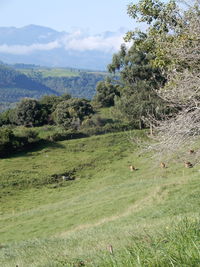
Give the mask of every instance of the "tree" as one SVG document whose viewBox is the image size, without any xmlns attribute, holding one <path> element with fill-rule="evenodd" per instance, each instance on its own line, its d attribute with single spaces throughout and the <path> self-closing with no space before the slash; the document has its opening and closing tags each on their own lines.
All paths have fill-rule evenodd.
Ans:
<svg viewBox="0 0 200 267">
<path fill-rule="evenodd" d="M 124 45 L 121 46 L 121 50 L 116 54 L 114 54 L 113 58 L 112 63 L 108 65 L 108 70 L 112 73 L 119 72 L 121 78 L 119 82 L 122 84 L 120 88 L 120 96 L 115 103 L 116 109 L 120 110 L 121 114 L 130 122 L 138 121 L 140 129 L 144 125 L 143 121 L 143 117 L 146 117 L 149 113 L 157 116 L 161 108 L 164 104 L 164 101 L 154 92 L 161 86 L 163 86 L 167 79 L 162 75 L 160 68 L 152 65 L 151 63 L 154 58 L 153 52 L 154 44 L 144 45 L 148 43 L 148 36 L 144 33 L 145 34 L 139 33 L 138 38 L 129 49 Z"/>
<path fill-rule="evenodd" d="M 34 99 L 30 99 L 26 98 L 27 99 L 23 99 L 17 106 L 15 110 L 15 119 L 16 119 L 15 123 L 19 125 L 30 126 L 28 127 L 38 126 L 42 124 L 44 119 L 42 115 L 42 111 L 41 106 L 38 101 Z"/>
<path fill-rule="evenodd" d="M 168 81 L 164 88 L 158 92 L 162 98 L 170 104 L 173 108 L 175 106 L 179 108 L 179 112 L 177 112 L 176 116 L 168 117 L 160 123 L 156 122 L 157 128 L 159 144 L 155 147 L 159 151 L 166 150 L 169 156 L 173 153 L 178 151 L 179 155 L 182 155 L 183 148 L 187 149 L 193 146 L 193 144 L 199 136 L 200 132 L 200 79 L 199 75 L 200 69 L 200 38 L 199 40 L 200 32 L 200 9 L 199 2 L 195 2 L 182 16 L 182 23 L 175 28 L 173 41 L 165 40 L 159 43 L 163 46 L 163 51 L 167 51 L 167 58 L 170 63 L 167 69 Z M 200 152 L 196 151 L 193 161 L 199 162 L 199 156 Z"/>
<path fill-rule="evenodd" d="M 160 121 L 154 116 L 148 116 L 148 124 L 154 124 L 157 136 L 155 137 L 158 142 L 151 145 L 159 154 L 159 158 L 164 157 L 171 157 L 172 153 L 176 152 L 179 156 L 185 158 L 182 152 L 191 147 L 198 137 L 200 133 L 200 80 L 199 76 L 200 66 L 200 10 L 200 1 L 190 1 L 191 5 L 187 4 L 183 11 L 174 1 L 169 1 L 167 4 L 157 0 L 142 0 L 136 5 L 130 5 L 128 11 L 130 15 L 140 21 L 147 22 L 149 26 L 146 32 L 148 43 L 154 43 L 154 47 L 152 51 L 153 58 L 150 65 L 160 68 L 160 69 L 167 79 L 166 83 L 156 91 L 157 95 L 170 107 L 177 111 L 172 114 L 164 115 Z M 200 152 L 197 152 L 193 160 L 197 162 L 199 157 Z M 128 39 L 135 35 L 130 32 L 127 37 Z"/>
<path fill-rule="evenodd" d="M 94 113 L 93 109 L 88 100 L 72 98 L 73 99 L 65 100 L 58 104 L 54 113 L 55 122 L 59 125 L 61 125 L 65 128 L 71 128 L 75 129 L 79 128 L 79 127 L 84 119 Z"/>
<path fill-rule="evenodd" d="M 65 100 L 67 100 L 71 98 L 71 95 L 67 94 L 65 94 L 61 96 L 51 95 L 46 95 L 42 97 L 39 101 L 40 105 L 41 103 L 43 117 L 44 119 L 44 123 L 51 124 L 53 123 L 53 112 L 54 112 L 56 108 L 59 103 Z"/>
<path fill-rule="evenodd" d="M 115 84 L 112 83 L 110 78 L 108 78 L 104 81 L 101 81 L 97 84 L 96 89 L 96 95 L 94 99 L 101 107 L 107 107 L 114 106 L 114 102 L 115 96 L 120 96 L 119 87 L 119 85 Z"/>
</svg>

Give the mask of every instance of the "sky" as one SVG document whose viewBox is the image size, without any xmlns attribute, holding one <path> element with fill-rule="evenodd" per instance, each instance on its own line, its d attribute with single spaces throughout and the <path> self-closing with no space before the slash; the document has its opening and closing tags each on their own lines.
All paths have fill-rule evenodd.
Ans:
<svg viewBox="0 0 200 267">
<path fill-rule="evenodd" d="M 138 2 L 137 0 L 64 0 L 0 0 L 0 8 L 1 12 L 0 21 L 0 27 L 9 26 L 21 27 L 32 24 L 50 27 L 56 30 L 61 31 L 71 32 L 79 29 L 87 31 L 92 34 L 100 33 L 106 31 L 116 31 L 120 28 L 125 28 L 126 30 L 130 30 L 134 28 L 134 21 L 130 19 L 126 12 L 128 4 Z"/>
</svg>

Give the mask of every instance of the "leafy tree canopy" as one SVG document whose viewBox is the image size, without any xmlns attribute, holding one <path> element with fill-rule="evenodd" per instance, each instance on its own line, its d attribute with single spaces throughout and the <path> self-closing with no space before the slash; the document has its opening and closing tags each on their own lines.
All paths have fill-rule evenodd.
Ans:
<svg viewBox="0 0 200 267">
<path fill-rule="evenodd" d="M 97 91 L 96 96 L 94 100 L 102 107 L 107 107 L 114 106 L 114 102 L 115 96 L 120 96 L 119 87 L 119 85 L 117 84 L 113 84 L 110 78 L 108 78 L 104 81 L 102 81 L 97 84 L 96 91 Z"/>
<path fill-rule="evenodd" d="M 19 125 L 30 126 L 36 126 L 41 125 L 43 121 L 41 105 L 39 104 L 37 100 L 33 99 L 23 99 L 17 106 L 15 110 L 15 123 Z"/>
<path fill-rule="evenodd" d="M 66 128 L 73 128 L 77 129 L 81 124 L 84 119 L 94 113 L 93 109 L 88 100 L 83 99 L 79 99 L 71 98 L 73 99 L 65 100 L 58 104 L 54 113 L 55 122 L 59 125 L 61 125 Z"/>
</svg>

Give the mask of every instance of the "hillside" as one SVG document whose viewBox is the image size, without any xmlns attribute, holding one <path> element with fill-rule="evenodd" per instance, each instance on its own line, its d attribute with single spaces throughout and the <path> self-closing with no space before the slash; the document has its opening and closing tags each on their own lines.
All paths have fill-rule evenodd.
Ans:
<svg viewBox="0 0 200 267">
<path fill-rule="evenodd" d="M 23 97 L 39 98 L 44 95 L 48 95 L 52 94 L 57 95 L 68 93 L 75 97 L 80 97 L 88 99 L 92 99 L 96 92 L 96 84 L 105 78 L 106 72 L 97 72 L 77 69 L 67 68 L 52 68 L 42 67 L 34 65 L 20 64 L 10 65 L 0 64 L 0 111 L 12 106 L 12 103 L 18 102 Z"/>
<path fill-rule="evenodd" d="M 26 97 L 38 98 L 44 95 L 48 95 L 53 94 L 58 95 L 58 93 L 54 90 L 29 77 L 28 77 L 22 73 L 19 72 L 10 67 L 4 65 L 0 65 L 0 100 L 2 104 L 6 102 L 11 103 L 19 101 L 21 98 Z"/>
<path fill-rule="evenodd" d="M 172 266 L 199 266 L 200 260 L 198 247 L 200 239 L 198 227 L 198 220 L 200 200 L 199 173 L 198 166 L 191 169 L 184 169 L 182 162 L 170 161 L 167 168 L 159 169 L 159 163 L 150 158 L 150 154 L 141 154 L 137 147 L 129 141 L 129 136 L 135 135 L 143 140 L 147 140 L 143 131 L 139 131 L 110 134 L 75 140 L 53 143 L 46 147 L 41 147 L 32 151 L 14 156 L 0 161 L 1 175 L 1 231 L 0 265 L 5 267 L 18 265 L 23 266 Z M 134 172 L 130 172 L 129 167 L 131 163 L 138 169 Z M 62 175 L 72 177 L 70 181 L 62 181 Z M 113 246 L 114 255 L 109 252 L 109 245 Z"/>
<path fill-rule="evenodd" d="M 23 69 L 21 65 L 17 64 L 13 66 L 19 71 L 25 74 L 31 78 L 37 81 L 54 90 L 60 94 L 68 93 L 75 97 L 80 97 L 88 99 L 92 99 L 96 92 L 96 86 L 98 82 L 103 80 L 108 73 L 106 72 L 86 70 L 77 69 L 69 68 L 51 68 L 36 66 L 29 67 L 29 65 L 23 64 Z"/>
</svg>

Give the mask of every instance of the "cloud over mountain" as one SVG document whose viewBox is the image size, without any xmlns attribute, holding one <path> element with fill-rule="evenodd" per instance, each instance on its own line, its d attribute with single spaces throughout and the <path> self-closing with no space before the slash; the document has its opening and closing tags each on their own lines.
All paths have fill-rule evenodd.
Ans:
<svg viewBox="0 0 200 267">
<path fill-rule="evenodd" d="M 26 55 L 32 53 L 36 51 L 46 51 L 54 49 L 59 47 L 60 46 L 58 42 L 56 41 L 52 42 L 50 42 L 45 44 L 41 43 L 37 43 L 30 45 L 8 45 L 6 44 L 0 45 L 0 53 L 5 53 L 17 55 Z"/>
<path fill-rule="evenodd" d="M 117 32 L 105 32 L 101 34 L 91 35 L 85 31 L 77 30 L 70 33 L 62 32 L 58 32 L 52 29 L 34 25 L 30 25 L 22 28 L 9 27 L 11 28 L 0 27 L 0 59 L 13 63 L 19 62 L 39 64 L 47 64 L 55 66 L 57 65 L 64 66 L 78 67 L 78 59 L 80 59 L 80 67 L 88 68 L 97 68 L 97 66 L 92 66 L 95 62 L 95 60 L 99 60 L 97 65 L 102 69 L 105 69 L 105 65 L 109 63 L 113 53 L 117 52 L 123 42 L 124 31 L 120 30 Z M 22 60 L 24 55 L 24 61 Z M 44 57 L 50 57 L 47 59 Z M 102 64 L 100 63 L 102 59 Z"/>
<path fill-rule="evenodd" d="M 111 36 L 105 36 L 102 34 L 96 35 L 90 36 L 92 35 L 86 35 L 80 31 L 76 31 L 76 32 L 68 34 L 64 34 L 61 38 L 56 39 L 55 41 L 44 43 L 34 43 L 30 45 L 23 45 L 17 44 L 13 45 L 3 44 L 0 45 L 0 53 L 7 53 L 16 55 L 21 54 L 21 55 L 26 54 L 32 53 L 36 51 L 45 51 L 52 50 L 58 48 L 62 48 L 62 46 L 65 50 L 84 51 L 88 51 L 94 50 L 108 52 L 115 52 L 119 49 L 121 44 L 123 41 L 123 34 L 119 33 L 115 33 Z M 43 39 L 43 40 L 47 38 L 49 34 L 47 36 L 43 35 L 42 37 L 40 34 L 39 38 Z"/>
<path fill-rule="evenodd" d="M 72 50 L 83 51 L 90 50 L 88 51 L 94 50 L 108 52 L 115 52 L 119 49 L 121 44 L 123 41 L 123 34 L 120 32 L 114 33 L 110 36 L 105 36 L 102 34 L 90 36 L 88 35 L 85 36 L 81 31 L 77 31 L 77 32 L 67 35 L 63 37 L 62 41 L 66 50 Z"/>
</svg>

